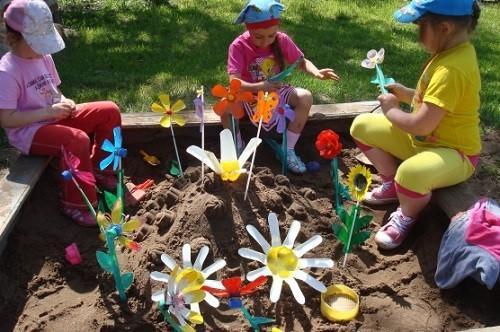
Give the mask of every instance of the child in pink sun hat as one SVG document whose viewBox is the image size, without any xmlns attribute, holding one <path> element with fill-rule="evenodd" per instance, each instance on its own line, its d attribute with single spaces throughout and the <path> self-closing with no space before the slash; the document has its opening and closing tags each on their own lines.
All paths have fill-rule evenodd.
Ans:
<svg viewBox="0 0 500 332">
<path fill-rule="evenodd" d="M 61 82 L 51 55 L 64 49 L 65 43 L 55 28 L 50 10 L 43 0 L 14 0 L 6 7 L 3 15 L 6 27 L 6 38 L 11 50 L 0 59 L 0 126 L 4 128 L 10 144 L 26 155 L 37 155 L 61 157 L 62 146 L 80 160 L 79 170 L 90 172 L 98 169 L 98 164 L 104 155 L 100 148 L 104 139 L 112 139 L 112 129 L 121 125 L 121 118 L 118 106 L 114 102 L 106 101 L 78 104 L 63 95 L 58 88 Z M 86 226 L 95 226 L 96 222 L 83 201 L 75 185 L 71 182 L 63 182 L 63 213 L 77 223 Z M 96 187 L 86 183 L 79 183 L 93 205 L 97 205 Z M 114 179 L 114 175 L 96 174 L 97 185 L 108 186 Z M 60 157 L 61 170 L 68 169 L 69 165 L 65 165 Z"/>
<path fill-rule="evenodd" d="M 250 0 L 245 6 L 237 18 L 236 23 L 244 23 L 247 30 L 233 41 L 229 47 L 227 69 L 230 80 L 235 78 L 240 80 L 242 84 L 242 89 L 256 93 L 260 90 L 267 91 L 276 90 L 285 103 L 290 105 L 295 112 L 295 119 L 290 123 L 286 133 L 288 146 L 287 159 L 288 169 L 295 173 L 304 173 L 306 169 L 305 164 L 295 152 L 295 146 L 307 121 L 308 116 L 313 100 L 311 92 L 305 89 L 297 88 L 277 82 L 273 83 L 267 80 L 285 69 L 285 65 L 291 65 L 304 56 L 302 52 L 288 35 L 280 30 L 280 16 L 284 9 L 284 5 L 277 0 Z M 309 60 L 304 58 L 300 66 L 303 71 L 319 79 L 325 80 L 329 79 L 340 80 L 337 75 L 331 68 L 319 69 Z M 262 126 L 266 130 L 271 130 L 277 123 L 277 118 L 275 113 L 270 122 Z M 255 111 L 255 106 L 244 102 L 244 107 L 250 119 Z M 220 118 L 225 128 L 229 128 L 229 117 L 225 115 Z M 240 136 L 238 137 L 239 144 L 243 144 Z"/>
</svg>

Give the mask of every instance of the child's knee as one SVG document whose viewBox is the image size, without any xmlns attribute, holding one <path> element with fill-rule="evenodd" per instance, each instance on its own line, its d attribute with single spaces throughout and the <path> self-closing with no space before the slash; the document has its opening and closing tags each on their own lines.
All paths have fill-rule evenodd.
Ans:
<svg viewBox="0 0 500 332">
<path fill-rule="evenodd" d="M 312 94 L 309 90 L 303 89 L 297 89 L 297 93 L 299 102 L 301 105 L 311 107 L 313 102 L 313 98 Z"/>
<path fill-rule="evenodd" d="M 421 170 L 411 166 L 409 167 L 403 162 L 398 168 L 395 177 L 395 181 L 398 186 L 398 191 L 404 190 L 408 193 L 415 193 L 415 195 L 425 195 L 431 192 L 431 188 L 432 186 L 430 182 L 433 177 L 432 174 L 429 174 Z"/>
<path fill-rule="evenodd" d="M 360 115 L 359 115 L 354 119 L 350 128 L 350 133 L 353 138 L 358 139 L 362 139 L 362 138 L 366 137 L 367 130 L 369 122 L 369 114 L 362 114 Z"/>
<path fill-rule="evenodd" d="M 120 125 L 121 123 L 121 115 L 120 110 L 117 104 L 111 101 L 106 101 L 104 107 L 108 116 L 109 116 L 111 122 L 115 123 L 116 125 Z"/>
</svg>

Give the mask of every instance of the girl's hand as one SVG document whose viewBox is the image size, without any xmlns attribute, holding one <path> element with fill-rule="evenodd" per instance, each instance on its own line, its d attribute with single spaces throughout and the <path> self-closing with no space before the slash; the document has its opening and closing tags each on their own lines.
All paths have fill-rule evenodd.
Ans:
<svg viewBox="0 0 500 332">
<path fill-rule="evenodd" d="M 260 90 L 267 91 L 272 91 L 279 90 L 283 85 L 283 83 L 278 81 L 279 82 L 271 82 L 266 80 L 261 82 L 261 86 Z"/>
<path fill-rule="evenodd" d="M 325 80 L 330 79 L 338 81 L 341 78 L 332 70 L 334 69 L 326 68 L 325 69 L 321 69 L 314 73 L 314 77 L 319 78 L 317 79 Z"/>
<path fill-rule="evenodd" d="M 59 120 L 67 118 L 71 116 L 73 111 L 75 109 L 71 107 L 71 105 L 65 102 L 61 102 L 59 103 L 53 104 L 52 106 L 48 108 L 48 112 L 50 117 L 56 120 Z"/>
<path fill-rule="evenodd" d="M 388 93 L 388 94 L 379 95 L 378 98 L 377 98 L 381 105 L 382 110 L 385 115 L 388 111 L 395 108 L 399 110 L 399 101 L 397 97 L 393 94 L 392 93 Z"/>
<path fill-rule="evenodd" d="M 403 85 L 399 83 L 391 83 L 393 84 L 389 84 L 385 85 L 385 86 L 389 92 L 397 97 L 399 101 L 405 101 L 407 98 L 409 89 Z"/>
</svg>

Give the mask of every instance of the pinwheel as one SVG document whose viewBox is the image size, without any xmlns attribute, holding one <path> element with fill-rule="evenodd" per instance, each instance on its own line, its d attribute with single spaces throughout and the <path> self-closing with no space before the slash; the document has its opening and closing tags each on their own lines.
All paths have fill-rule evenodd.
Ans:
<svg viewBox="0 0 500 332">
<path fill-rule="evenodd" d="M 260 138 L 252 138 L 244 149 L 239 158 L 237 157 L 235 144 L 230 129 L 224 129 L 220 134 L 221 160 L 220 158 L 220 163 L 212 152 L 204 150 L 197 146 L 193 145 L 189 146 L 186 151 L 197 159 L 201 161 L 217 174 L 220 175 L 223 181 L 236 181 L 242 173 L 246 172 L 244 164 L 262 141 Z"/>
<path fill-rule="evenodd" d="M 255 113 L 253 115 L 253 119 L 256 123 L 258 120 L 258 126 L 256 138 L 259 139 L 260 133 L 262 126 L 263 122 L 267 123 L 271 120 L 272 116 L 272 112 L 278 104 L 280 99 L 278 94 L 275 92 L 267 92 L 259 91 Z M 256 153 L 256 149 L 252 155 L 251 163 L 246 185 L 244 196 L 244 200 L 246 200 L 247 196 L 253 168 Z"/>
<path fill-rule="evenodd" d="M 126 299 L 125 291 L 130 287 L 133 281 L 133 275 L 130 271 L 121 275 L 115 248 L 115 238 L 121 244 L 126 247 L 133 250 L 138 250 L 139 246 L 136 242 L 127 238 L 129 234 L 137 230 L 143 223 L 138 219 L 133 219 L 125 222 L 122 216 L 122 200 L 118 198 L 110 215 L 106 215 L 100 212 L 97 215 L 97 222 L 101 231 L 101 238 L 105 239 L 108 250 L 108 252 L 97 251 L 96 255 L 99 265 L 106 271 L 113 274 L 115 285 L 119 294 L 120 300 L 125 301 Z"/>
<path fill-rule="evenodd" d="M 340 183 L 338 175 L 338 156 L 341 152 L 342 146 L 339 135 L 332 130 L 326 129 L 320 132 L 317 137 L 315 144 L 316 148 L 320 154 L 320 156 L 328 160 L 331 160 L 331 167 L 330 172 L 333 182 L 334 180 L 335 196 L 335 210 L 338 215 L 342 206 L 342 198 L 349 199 L 348 193 L 345 186 Z"/>
<path fill-rule="evenodd" d="M 191 271 L 196 273 L 196 279 L 203 291 L 203 287 L 207 287 L 219 289 L 224 289 L 224 287 L 220 281 L 212 280 L 207 278 L 214 273 L 223 268 L 226 264 L 225 260 L 221 259 L 216 260 L 214 263 L 202 270 L 203 264 L 209 252 L 209 248 L 207 246 L 203 246 L 200 250 L 194 263 L 191 262 L 191 247 L 189 244 L 185 244 L 182 248 L 182 269 L 179 264 L 167 254 L 161 254 L 161 259 L 170 271 L 174 271 L 176 267 L 181 268 L 179 274 L 183 274 Z M 218 299 L 205 290 L 205 296 L 203 300 L 213 307 L 218 307 L 219 303 Z M 163 272 L 153 271 L 150 276 L 153 280 L 164 281 L 168 280 L 169 275 Z M 152 298 L 158 300 L 165 296 L 163 291 L 153 293 Z M 191 309 L 199 313 L 199 307 L 197 303 L 191 303 Z"/>
<path fill-rule="evenodd" d="M 253 94 L 249 91 L 241 91 L 241 81 L 238 79 L 232 79 L 229 88 L 227 88 L 220 84 L 214 86 L 211 91 L 213 96 L 221 99 L 214 105 L 213 110 L 217 115 L 222 116 L 228 112 L 231 116 L 232 131 L 233 137 L 236 141 L 238 131 L 236 122 L 234 119 L 239 119 L 243 117 L 245 113 L 243 107 L 243 102 L 251 103 L 254 99 Z"/>
<path fill-rule="evenodd" d="M 204 88 L 202 85 L 201 87 L 197 92 L 197 98 L 194 99 L 193 102 L 195 106 L 195 111 L 196 115 L 200 118 L 201 122 L 200 124 L 201 140 L 201 149 L 205 151 L 205 142 L 204 119 L 204 115 L 205 111 L 204 106 L 205 106 L 204 95 Z M 204 165 L 202 161 L 201 168 L 201 180 L 203 184 L 204 174 Z"/>
<path fill-rule="evenodd" d="M 359 213 L 359 204 L 363 199 L 371 183 L 371 173 L 367 168 L 361 165 L 357 165 L 356 167 L 350 169 L 348 176 L 349 188 L 351 192 L 351 196 L 356 199 L 356 205 L 353 206 L 349 214 L 343 207 L 338 214 L 343 224 L 336 224 L 332 225 L 333 231 L 337 237 L 343 244 L 344 258 L 342 267 L 345 267 L 348 253 L 351 251 L 353 246 L 362 244 L 370 235 L 370 230 L 362 230 L 367 227 L 374 216 L 366 215 L 358 219 Z"/>
<path fill-rule="evenodd" d="M 162 282 L 167 283 L 167 288 L 154 293 L 151 300 L 159 303 L 160 310 L 168 323 L 175 331 L 184 332 L 188 331 L 192 332 L 196 331 L 188 324 L 188 321 L 193 324 L 203 324 L 203 318 L 201 314 L 195 311 L 191 310 L 186 307 L 201 302 L 205 297 L 205 292 L 201 290 L 201 283 L 204 281 L 199 278 L 198 273 L 194 270 L 182 270 L 179 266 L 175 266 L 170 275 L 157 272 L 151 272 L 151 279 Z M 175 317 L 177 322 L 173 320 L 171 314 Z"/>
<path fill-rule="evenodd" d="M 277 216 L 273 213 L 269 213 L 268 220 L 271 238 L 271 244 L 268 243 L 253 225 L 247 225 L 246 229 L 249 233 L 263 249 L 263 253 L 261 253 L 249 248 L 239 248 L 238 253 L 242 257 L 260 262 L 265 266 L 249 272 L 246 276 L 247 280 L 252 281 L 256 280 L 259 276 L 271 276 L 273 280 L 270 293 L 270 298 L 272 302 L 277 302 L 280 297 L 283 281 L 288 284 L 296 301 L 301 304 L 305 304 L 305 298 L 296 280 L 302 280 L 317 291 L 322 292 L 326 290 L 325 285 L 302 270 L 305 268 L 317 267 L 318 268 L 331 268 L 335 265 L 331 259 L 323 258 L 302 258 L 302 256 L 322 242 L 322 237 L 316 234 L 310 239 L 294 248 L 294 243 L 301 227 L 300 222 L 294 220 L 284 241 L 281 242 L 279 226 Z"/>
<path fill-rule="evenodd" d="M 77 168 L 80 164 L 79 158 L 74 155 L 69 151 L 66 151 L 63 145 L 61 147 L 62 160 L 64 164 L 68 168 L 61 173 L 62 176 L 65 181 L 69 181 L 72 180 L 87 206 L 91 213 L 96 219 L 96 212 L 85 193 L 84 192 L 78 182 L 77 179 L 86 184 L 91 186 L 95 186 L 95 178 L 92 172 L 81 171 Z"/>
<path fill-rule="evenodd" d="M 170 97 L 164 93 L 159 95 L 160 104 L 156 103 L 156 102 L 151 105 L 151 111 L 158 113 L 162 113 L 164 114 L 160 121 L 160 125 L 166 128 L 170 128 L 174 145 L 177 160 L 177 164 L 178 170 L 172 162 L 171 174 L 178 176 L 178 175 L 183 176 L 183 172 L 181 163 L 176 142 L 173 124 L 176 123 L 180 126 L 184 126 L 186 122 L 185 118 L 181 115 L 177 113 L 186 108 L 185 103 L 181 100 L 177 100 L 171 107 L 170 102 Z"/>
<path fill-rule="evenodd" d="M 376 76 L 370 82 L 374 84 L 378 84 L 380 89 L 383 94 L 387 94 L 388 92 L 384 85 L 390 84 L 395 82 L 393 78 L 388 77 L 386 78 L 383 73 L 381 66 L 382 62 L 384 61 L 385 51 L 382 47 L 378 52 L 374 49 L 370 50 L 367 54 L 367 59 L 362 60 L 361 66 L 368 69 L 376 68 Z"/>
<path fill-rule="evenodd" d="M 233 309 L 240 309 L 245 317 L 249 322 L 254 331 L 256 332 L 260 331 L 260 326 L 266 324 L 272 323 L 276 320 L 270 318 L 253 316 L 243 304 L 241 298 L 243 296 L 248 295 L 256 291 L 259 287 L 267 282 L 267 277 L 262 276 L 242 287 L 242 279 L 240 276 L 224 279 L 221 281 L 224 287 L 224 290 L 209 288 L 211 287 L 203 287 L 204 290 L 208 291 L 214 295 L 220 297 L 225 297 L 229 298 L 228 303 L 229 307 Z"/>
<path fill-rule="evenodd" d="M 113 143 L 107 139 L 105 139 L 101 147 L 102 150 L 111 153 L 107 157 L 100 162 L 99 166 L 101 171 L 108 167 L 113 162 L 113 170 L 116 171 L 118 170 L 118 176 L 117 193 L 116 197 L 123 200 L 123 179 L 122 158 L 127 157 L 127 150 L 122 147 L 122 141 L 121 128 L 116 126 L 113 130 L 113 135 L 114 143 Z"/>
</svg>

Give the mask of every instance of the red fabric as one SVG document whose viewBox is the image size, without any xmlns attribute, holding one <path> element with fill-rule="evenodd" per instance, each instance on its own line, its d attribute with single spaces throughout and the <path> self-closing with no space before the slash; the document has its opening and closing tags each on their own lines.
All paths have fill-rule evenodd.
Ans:
<svg viewBox="0 0 500 332">
<path fill-rule="evenodd" d="M 121 118 L 118 106 L 112 102 L 105 101 L 77 104 L 77 111 L 73 117 L 61 120 L 57 122 L 43 126 L 35 134 L 30 151 L 30 155 L 36 155 L 61 157 L 61 144 L 68 151 L 80 159 L 79 170 L 91 172 L 98 169 L 98 164 L 106 155 L 100 148 L 104 139 L 113 140 L 112 133 L 113 128 L 121 125 Z M 66 206 L 86 209 L 86 205 L 75 185 L 72 181 L 62 181 L 63 202 Z M 80 185 L 90 201 L 93 205 L 97 205 L 97 196 L 95 187 L 79 181 Z M 64 171 L 67 167 L 60 157 L 60 170 Z"/>
<path fill-rule="evenodd" d="M 415 199 L 419 199 L 425 197 L 430 194 L 423 194 L 413 191 L 402 186 L 395 182 L 396 191 L 408 197 Z"/>
<path fill-rule="evenodd" d="M 280 24 L 280 19 L 271 19 L 265 21 L 253 23 L 245 23 L 247 30 L 265 29 Z"/>
</svg>

